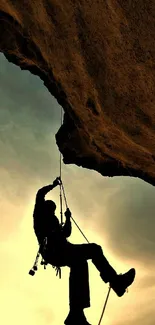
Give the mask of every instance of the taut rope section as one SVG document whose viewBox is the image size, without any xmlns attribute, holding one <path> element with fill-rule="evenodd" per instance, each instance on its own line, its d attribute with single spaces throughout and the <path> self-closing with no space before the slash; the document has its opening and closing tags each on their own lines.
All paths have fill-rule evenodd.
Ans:
<svg viewBox="0 0 155 325">
<path fill-rule="evenodd" d="M 61 225 L 63 225 L 63 214 L 62 199 L 62 181 L 60 184 L 60 211 L 61 221 Z M 60 174 L 60 181 L 62 177 L 61 178 L 62 174 L 62 162 L 61 164 L 62 160 L 62 156 L 60 151 L 60 172 L 59 170 Z M 63 117 L 62 106 L 61 109 L 61 119 L 60 117 L 61 121 L 61 127 L 63 122 Z"/>
</svg>

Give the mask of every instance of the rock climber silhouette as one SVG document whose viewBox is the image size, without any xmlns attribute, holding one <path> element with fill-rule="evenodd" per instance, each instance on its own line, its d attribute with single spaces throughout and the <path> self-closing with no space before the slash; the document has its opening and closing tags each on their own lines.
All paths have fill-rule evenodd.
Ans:
<svg viewBox="0 0 155 325">
<path fill-rule="evenodd" d="M 70 311 L 68 316 L 65 321 L 65 325 L 71 325 L 75 324 L 86 325 L 90 324 L 86 320 L 83 309 L 90 307 L 89 281 L 88 266 L 87 260 L 91 259 L 98 270 L 102 279 L 105 283 L 109 282 L 111 287 L 119 297 L 123 296 L 127 288 L 133 283 L 135 276 L 135 269 L 133 268 L 124 274 L 118 275 L 114 269 L 109 263 L 104 255 L 101 247 L 95 243 L 85 244 L 72 244 L 67 239 L 71 234 L 71 213 L 68 207 L 65 213 L 66 220 L 64 226 L 60 225 L 58 218 L 55 215 L 56 204 L 51 200 L 45 200 L 45 195 L 57 186 L 61 184 L 60 178 L 56 178 L 52 184 L 39 189 L 37 193 L 33 216 L 34 224 L 34 230 L 40 246 L 40 253 L 46 262 L 57 267 L 66 266 L 70 267 L 69 291 L 70 301 Z M 46 247 L 44 244 L 44 239 L 47 238 Z"/>
</svg>

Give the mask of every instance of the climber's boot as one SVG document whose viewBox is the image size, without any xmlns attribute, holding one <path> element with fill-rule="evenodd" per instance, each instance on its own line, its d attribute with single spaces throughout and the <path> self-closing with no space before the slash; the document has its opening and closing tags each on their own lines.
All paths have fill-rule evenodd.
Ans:
<svg viewBox="0 0 155 325">
<path fill-rule="evenodd" d="M 71 311 L 70 311 L 65 321 L 64 322 L 65 325 L 92 325 L 88 323 L 84 314 L 83 310 L 76 312 L 73 310 Z"/>
<path fill-rule="evenodd" d="M 117 275 L 111 279 L 110 284 L 111 287 L 119 297 L 123 296 L 123 295 L 126 291 L 126 290 L 133 282 L 135 277 L 135 273 L 136 273 L 134 268 L 133 268 L 129 270 L 129 271 L 124 274 Z"/>
</svg>

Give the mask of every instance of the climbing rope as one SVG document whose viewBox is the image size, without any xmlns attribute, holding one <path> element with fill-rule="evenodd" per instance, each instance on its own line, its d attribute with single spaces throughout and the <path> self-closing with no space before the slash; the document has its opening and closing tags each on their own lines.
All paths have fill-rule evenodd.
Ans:
<svg viewBox="0 0 155 325">
<path fill-rule="evenodd" d="M 60 208 L 61 224 L 62 227 L 63 223 L 63 214 L 62 199 L 62 182 L 61 180 L 62 176 L 61 178 L 62 172 L 62 155 L 60 151 L 60 171 L 59 169 L 60 177 Z M 61 109 L 61 118 L 60 116 L 61 122 L 61 127 L 63 122 L 63 117 L 62 106 Z"/>
<path fill-rule="evenodd" d="M 105 302 L 103 308 L 98 325 L 100 325 L 103 318 L 103 317 L 106 307 L 110 293 L 111 287 L 109 287 Z M 65 202 L 66 208 L 68 207 L 67 201 L 65 193 L 64 186 L 62 180 L 61 181 L 61 189 L 63 192 L 63 194 Z M 90 243 L 87 238 L 82 231 L 72 216 L 71 217 L 71 218 L 81 233 L 87 242 Z M 61 272 L 61 268 L 59 272 L 59 270 L 57 270 L 57 274 L 56 275 L 60 272 Z M 60 278 L 60 275 L 59 276 Z"/>
<path fill-rule="evenodd" d="M 61 223 L 61 227 L 63 224 L 63 213 L 62 209 L 63 211 L 62 202 L 62 183 L 60 183 L 59 187 L 60 185 L 60 209 Z"/>
<path fill-rule="evenodd" d="M 61 165 L 62 156 L 60 152 L 60 201 L 61 213 L 61 217 L 62 215 L 62 191 L 63 193 L 64 199 L 66 207 L 66 210 L 68 207 L 67 201 L 66 197 L 63 183 L 61 178 L 62 174 L 62 163 Z M 100 325 L 103 318 L 103 317 L 106 307 L 110 293 L 111 289 L 110 285 L 108 291 L 106 298 L 102 311 L 98 325 Z M 89 242 L 87 238 L 82 231 L 72 216 L 71 214 L 71 218 L 87 242 L 88 244 Z M 56 276 L 59 272 L 59 277 L 61 277 L 61 269 L 57 267 L 56 268 L 56 272 L 57 270 Z M 61 108 L 61 127 L 63 122 L 62 119 L 62 106 Z M 63 222 L 62 217 L 61 218 L 61 225 Z"/>
<path fill-rule="evenodd" d="M 100 325 L 104 314 L 105 310 L 107 304 L 111 289 L 110 285 L 108 291 L 106 298 L 102 311 L 99 322 L 98 321 L 98 325 Z"/>
<path fill-rule="evenodd" d="M 63 216 L 62 209 L 62 191 L 63 193 L 64 199 L 66 207 L 67 210 L 68 206 L 66 197 L 64 187 L 62 180 L 62 155 L 60 151 L 60 172 L 59 170 L 60 176 L 60 208 L 61 220 L 61 224 L 63 224 L 62 214 Z M 76 222 L 71 215 L 71 218 L 75 224 L 76 226 L 79 230 L 87 242 L 89 243 L 88 239 L 86 237 Z M 61 115 L 60 113 L 61 117 L 60 116 L 61 123 L 61 127 L 63 123 L 63 110 L 61 105 Z"/>
</svg>

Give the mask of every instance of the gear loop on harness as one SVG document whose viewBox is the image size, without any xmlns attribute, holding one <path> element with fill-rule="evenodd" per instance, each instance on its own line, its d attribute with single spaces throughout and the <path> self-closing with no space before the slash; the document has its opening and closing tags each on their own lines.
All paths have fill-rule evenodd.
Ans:
<svg viewBox="0 0 155 325">
<path fill-rule="evenodd" d="M 58 274 L 60 279 L 61 279 L 61 268 L 57 266 L 51 266 L 55 269 L 56 273 L 56 277 Z"/>
</svg>

